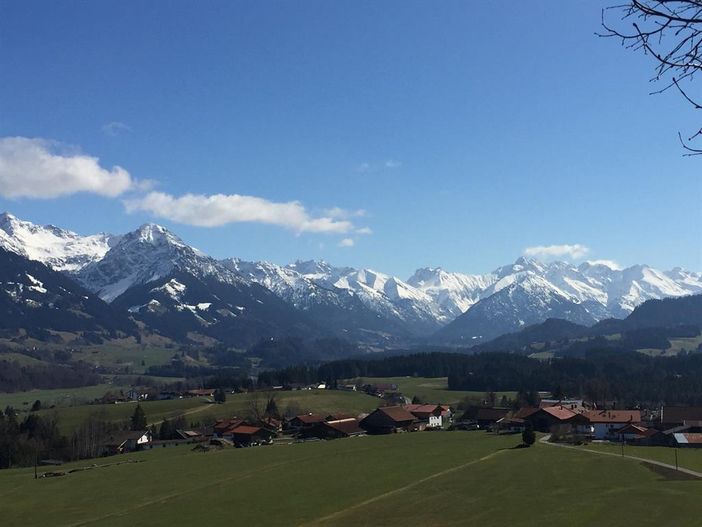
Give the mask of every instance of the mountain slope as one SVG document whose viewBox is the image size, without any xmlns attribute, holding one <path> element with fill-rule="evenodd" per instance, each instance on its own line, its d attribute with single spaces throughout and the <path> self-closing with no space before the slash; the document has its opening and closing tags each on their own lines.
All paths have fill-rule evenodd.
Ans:
<svg viewBox="0 0 702 527">
<path fill-rule="evenodd" d="M 229 259 L 221 262 L 245 280 L 257 283 L 272 291 L 282 299 L 297 309 L 302 311 L 320 326 L 328 329 L 338 335 L 370 344 L 381 345 L 397 344 L 399 340 L 404 342 L 418 330 L 405 320 L 384 292 L 374 291 L 359 293 L 350 283 L 343 283 L 344 287 L 340 287 L 342 278 L 357 272 L 350 268 L 335 268 L 323 262 L 297 262 L 288 266 L 280 266 L 266 262 L 248 262 L 237 259 Z M 359 284 L 354 284 L 357 289 L 364 287 Z"/>
<path fill-rule="evenodd" d="M 52 270 L 38 262 L 30 260 L 12 252 L 0 248 L 0 327 L 4 336 L 9 339 L 25 333 L 30 336 L 44 340 L 61 340 L 55 332 L 72 333 L 74 338 L 84 338 L 94 342 L 102 338 L 112 338 L 138 334 L 137 327 L 126 313 L 107 304 L 62 274 Z"/>
<path fill-rule="evenodd" d="M 260 339 L 296 335 L 311 337 L 325 334 L 301 313 L 293 309 L 271 292 L 256 284 L 251 285 L 237 282 L 225 283 L 211 277 L 198 277 L 186 272 L 174 270 L 166 276 L 150 282 L 133 286 L 113 301 L 112 305 L 127 311 L 150 328 L 165 336 L 182 342 L 201 343 L 207 341 L 206 337 L 228 345 L 242 348 L 250 346 Z"/>
<path fill-rule="evenodd" d="M 472 345 L 487 341 L 503 334 L 513 332 L 530 325 L 539 323 L 549 318 L 561 318 L 574 323 L 588 326 L 594 324 L 597 320 L 582 303 L 577 303 L 568 295 L 554 286 L 544 278 L 531 272 L 527 272 L 519 276 L 510 275 L 493 286 L 497 290 L 478 302 L 468 311 L 434 334 L 434 339 L 438 341 L 460 343 Z"/>
</svg>

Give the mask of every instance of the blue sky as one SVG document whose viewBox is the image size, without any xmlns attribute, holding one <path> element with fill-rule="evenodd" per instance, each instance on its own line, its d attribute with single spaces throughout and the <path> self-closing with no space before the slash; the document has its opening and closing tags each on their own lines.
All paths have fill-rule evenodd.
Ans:
<svg viewBox="0 0 702 527">
<path fill-rule="evenodd" d="M 150 220 L 168 226 L 190 243 L 216 257 L 234 256 L 285 263 L 296 259 L 323 258 L 334 263 L 369 267 L 406 277 L 417 267 L 429 265 L 464 272 L 484 272 L 514 260 L 531 246 L 580 245 L 588 250 L 563 249 L 579 258 L 610 259 L 625 265 L 637 263 L 702 270 L 702 159 L 683 157 L 676 132 L 698 129 L 693 110 L 673 93 L 650 97 L 653 62 L 594 34 L 599 28 L 600 4 L 592 1 L 494 2 L 305 2 L 3 2 L 0 7 L 0 138 L 23 138 L 6 142 L 1 153 L 24 163 L 0 177 L 0 208 L 35 222 L 57 224 L 87 235 L 97 231 L 124 232 Z M 22 174 L 41 170 L 31 181 Z M 49 165 L 35 160 L 49 155 Z"/>
</svg>

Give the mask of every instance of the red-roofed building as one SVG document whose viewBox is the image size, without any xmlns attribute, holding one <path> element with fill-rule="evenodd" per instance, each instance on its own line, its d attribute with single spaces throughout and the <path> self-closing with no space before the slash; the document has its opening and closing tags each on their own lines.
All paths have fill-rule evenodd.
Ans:
<svg viewBox="0 0 702 527">
<path fill-rule="evenodd" d="M 429 404 L 410 404 L 403 407 L 409 412 L 419 421 L 425 423 L 428 428 L 439 428 L 443 426 L 443 416 L 447 413 L 441 406 Z"/>
<path fill-rule="evenodd" d="M 312 427 L 302 432 L 303 437 L 316 437 L 320 439 L 334 439 L 351 437 L 365 435 L 366 431 L 361 428 L 357 419 L 352 417 L 344 419 L 334 420 L 317 423 Z"/>
<path fill-rule="evenodd" d="M 301 414 L 290 419 L 286 424 L 286 428 L 292 431 L 300 431 L 304 429 L 310 428 L 314 425 L 321 422 L 325 421 L 325 417 L 321 415 L 313 414 Z"/>
<path fill-rule="evenodd" d="M 213 427 L 213 436 L 221 438 L 224 437 L 230 438 L 232 430 L 243 424 L 244 424 L 244 419 L 236 418 L 232 418 L 234 419 L 218 420 L 216 421 Z"/>
<path fill-rule="evenodd" d="M 584 414 L 593 428 L 593 439 L 617 438 L 616 431 L 628 424 L 639 424 L 641 421 L 641 412 L 638 410 L 592 410 Z"/>
<path fill-rule="evenodd" d="M 361 421 L 360 426 L 371 434 L 385 434 L 411 430 L 416 420 L 415 416 L 400 406 L 391 406 L 389 407 L 380 407 L 371 413 Z"/>
<path fill-rule="evenodd" d="M 231 430 L 231 441 L 237 446 L 253 446 L 270 443 L 275 433 L 260 427 L 247 425 L 241 425 Z"/>
<path fill-rule="evenodd" d="M 590 433 L 589 422 L 584 415 L 562 407 L 556 406 L 551 406 L 534 410 L 523 417 L 526 422 L 530 422 L 536 431 L 547 432 L 553 432 L 557 430 L 562 433 Z"/>
</svg>

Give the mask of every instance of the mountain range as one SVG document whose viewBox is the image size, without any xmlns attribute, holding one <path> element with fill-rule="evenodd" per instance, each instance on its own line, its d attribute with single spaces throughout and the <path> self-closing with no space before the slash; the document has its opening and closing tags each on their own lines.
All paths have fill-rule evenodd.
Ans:
<svg viewBox="0 0 702 527">
<path fill-rule="evenodd" d="M 587 326 L 605 319 L 625 317 L 646 300 L 702 294 L 702 274 L 677 268 L 666 272 L 642 264 L 623 269 L 600 263 L 541 262 L 523 257 L 488 274 L 474 275 L 448 272 L 440 268 L 422 267 L 406 280 L 374 270 L 333 266 L 323 261 L 298 261 L 288 265 L 245 261 L 235 258 L 216 260 L 190 246 L 163 226 L 148 224 L 124 235 L 99 234 L 84 236 L 51 225 L 39 226 L 4 212 L 0 217 L 0 264 L 11 258 L 16 276 L 24 276 L 23 287 L 32 287 L 28 275 L 44 282 L 34 266 L 45 263 L 47 273 L 56 273 L 82 290 L 130 323 L 119 330 L 127 334 L 134 323 L 156 333 L 185 343 L 217 342 L 244 347 L 264 338 L 286 335 L 315 336 L 340 336 L 378 349 L 415 342 L 432 342 L 470 346 L 554 317 Z M 34 295 L 25 302 L 11 292 L 13 279 L 4 276 L 0 288 L 15 307 L 29 308 L 43 302 Z M 29 271 L 19 273 L 17 256 L 26 261 Z"/>
</svg>

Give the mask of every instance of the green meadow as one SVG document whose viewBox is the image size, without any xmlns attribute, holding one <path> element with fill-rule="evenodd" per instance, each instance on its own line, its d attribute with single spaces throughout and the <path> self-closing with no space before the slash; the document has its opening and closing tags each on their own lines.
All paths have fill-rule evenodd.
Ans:
<svg viewBox="0 0 702 527">
<path fill-rule="evenodd" d="M 635 461 L 538 444 L 528 449 L 513 449 L 520 439 L 516 436 L 495 436 L 480 432 L 425 432 L 218 451 L 199 453 L 182 446 L 94 460 L 99 465 L 131 460 L 140 462 L 101 466 L 55 478 L 33 479 L 32 468 L 0 471 L 0 504 L 4 526 L 113 526 L 136 525 L 167 526 L 189 524 L 383 526 L 431 525 L 436 526 L 478 525 L 493 526 L 513 525 L 526 526 L 656 525 L 699 526 L 701 481 Z M 92 465 L 92 460 L 62 466 L 61 470 Z"/>
<path fill-rule="evenodd" d="M 434 403 L 455 404 L 467 398 L 478 401 L 484 399 L 486 395 L 484 392 L 448 390 L 448 381 L 447 377 L 437 377 L 433 378 L 425 377 L 364 377 L 359 380 L 364 384 L 379 384 L 384 383 L 393 384 L 397 384 L 400 392 L 404 395 L 411 398 L 417 396 L 423 401 L 430 403 Z M 516 392 L 496 392 L 498 404 L 501 397 L 505 395 L 509 398 L 514 397 Z"/>
<path fill-rule="evenodd" d="M 309 412 L 326 414 L 341 412 L 358 414 L 371 411 L 379 405 L 379 399 L 363 393 L 326 390 L 293 391 L 260 392 L 237 394 L 227 394 L 227 401 L 222 404 L 214 404 L 202 398 L 188 398 L 159 401 L 146 401 L 140 403 L 150 424 L 158 423 L 164 420 L 184 415 L 189 423 L 200 423 L 217 419 L 237 416 L 242 417 L 247 415 L 256 404 L 262 412 L 267 396 L 274 395 L 280 412 L 292 409 L 296 414 Z M 137 403 L 133 403 L 83 405 L 39 411 L 39 416 L 56 416 L 60 430 L 69 434 L 91 415 L 99 414 L 101 419 L 114 422 L 127 421 L 133 413 Z"/>
</svg>

